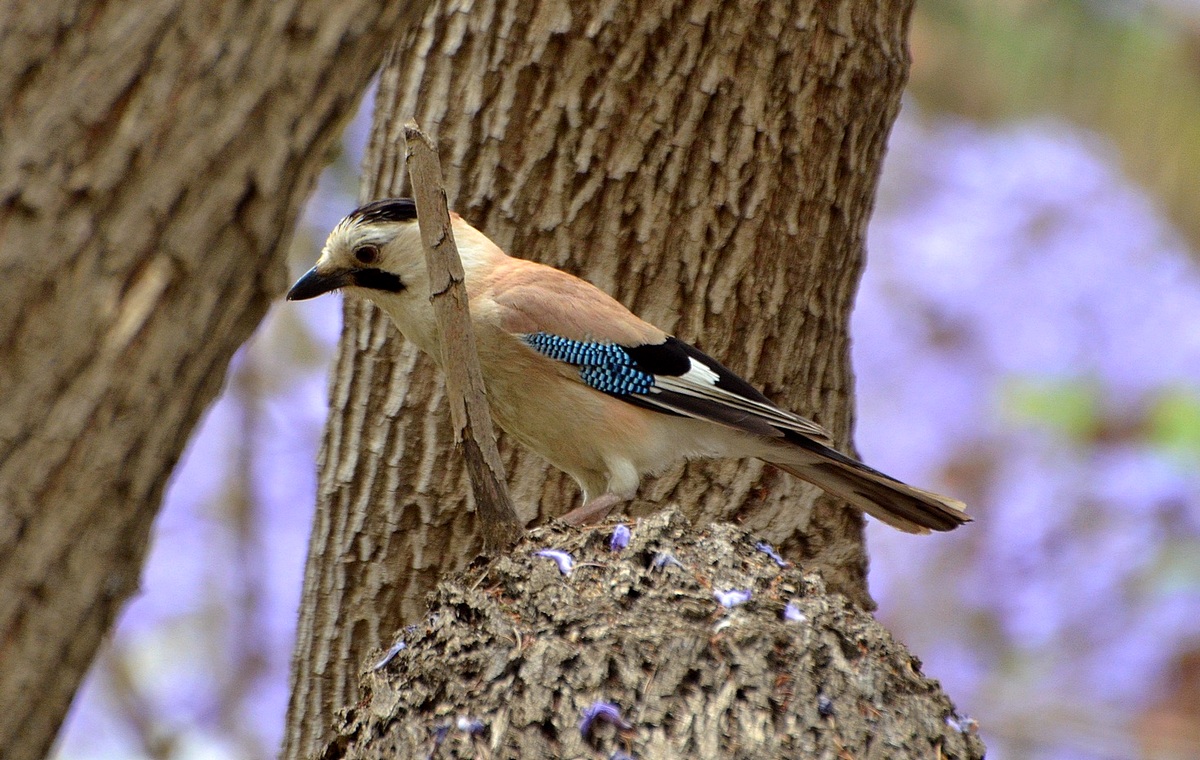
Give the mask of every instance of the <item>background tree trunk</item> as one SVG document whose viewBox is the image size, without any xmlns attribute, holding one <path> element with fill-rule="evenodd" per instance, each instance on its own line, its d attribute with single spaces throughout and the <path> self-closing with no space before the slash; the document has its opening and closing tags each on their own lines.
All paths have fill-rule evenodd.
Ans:
<svg viewBox="0 0 1200 760">
<path fill-rule="evenodd" d="M 197 418 L 218 391 L 229 359 L 285 285 L 284 253 L 299 207 L 379 60 L 398 14 L 395 3 L 372 2 L 151 0 L 139 2 L 6 2 L 0 8 L 0 232 L 0 269 L 5 285 L 0 314 L 0 664 L 0 747 L 10 760 L 41 757 L 50 746 L 70 700 L 121 606 L 136 588 L 148 537 L 164 485 Z"/>
<path fill-rule="evenodd" d="M 980 760 L 985 750 L 970 720 L 959 715 L 938 685 L 919 673 L 920 663 L 869 615 L 840 596 L 826 596 L 819 574 L 781 567 L 755 547 L 756 537 L 725 523 L 698 534 L 677 511 L 667 510 L 638 523 L 624 552 L 608 550 L 611 527 L 582 531 L 541 528 L 511 554 L 447 580 L 436 589 L 428 616 L 399 634 L 405 647 L 363 676 L 361 701 L 341 713 L 338 733 L 320 754 L 321 760 L 415 758 L 617 758 L 617 750 L 639 758 L 853 758 L 857 760 Z M 534 550 L 548 546 L 569 551 L 578 564 L 567 576 Z M 600 717 L 584 732 L 581 716 L 600 700 L 619 709 L 618 726 Z M 714 591 L 750 591 L 749 598 L 727 609 L 716 602 Z"/>
<path fill-rule="evenodd" d="M 365 168 L 364 198 L 402 192 L 400 126 L 413 115 L 439 142 L 451 205 L 511 253 L 570 270 L 612 293 L 641 316 L 699 346 L 763 388 L 770 398 L 825 425 L 848 447 L 853 416 L 846 325 L 864 257 L 864 237 L 886 141 L 907 72 L 908 0 L 774 3 L 662 0 L 622 3 L 434 2 L 420 25 L 405 29 L 399 51 L 382 75 L 374 133 Z M 283 757 L 305 758 L 327 742 L 333 710 L 356 701 L 358 672 L 367 654 L 425 611 L 427 593 L 442 573 L 462 568 L 481 545 L 432 362 L 405 343 L 382 315 L 364 302 L 348 299 L 322 456 L 317 516 L 309 551 Z M 827 587 L 869 607 L 861 517 L 758 461 L 688 464 L 645 484 L 630 513 L 645 514 L 676 502 L 696 521 L 735 520 L 823 574 Z M 536 457 L 507 445 L 506 464 L 518 509 L 531 521 L 558 516 L 578 499 L 577 485 Z"/>
</svg>

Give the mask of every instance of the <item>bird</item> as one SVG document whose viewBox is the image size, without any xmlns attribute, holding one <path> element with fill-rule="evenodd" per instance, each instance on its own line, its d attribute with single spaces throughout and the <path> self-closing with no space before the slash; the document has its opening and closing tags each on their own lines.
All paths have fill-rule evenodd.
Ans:
<svg viewBox="0 0 1200 760">
<path fill-rule="evenodd" d="M 970 521 L 963 502 L 907 485 L 835 449 L 829 433 L 811 420 L 780 408 L 746 381 L 702 351 L 638 317 L 601 289 L 562 270 L 510 255 L 457 214 L 451 212 L 451 228 L 461 258 L 486 394 L 494 420 L 505 432 L 577 481 L 583 493 L 583 505 L 564 516 L 577 525 L 601 520 L 618 504 L 633 497 L 643 476 L 658 473 L 680 460 L 698 458 L 758 458 L 814 485 L 890 525 L 909 533 L 948 531 Z M 404 336 L 436 361 L 442 360 L 415 202 L 408 198 L 386 198 L 365 204 L 344 217 L 330 233 L 314 266 L 291 286 L 286 299 L 296 302 L 340 290 L 364 296 L 383 310 Z"/>
</svg>

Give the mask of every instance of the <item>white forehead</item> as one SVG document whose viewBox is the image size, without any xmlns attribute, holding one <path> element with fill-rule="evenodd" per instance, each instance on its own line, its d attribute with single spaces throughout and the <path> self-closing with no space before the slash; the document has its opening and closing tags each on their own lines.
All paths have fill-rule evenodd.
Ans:
<svg viewBox="0 0 1200 760">
<path fill-rule="evenodd" d="M 372 244 L 381 246 L 393 239 L 400 230 L 400 226 L 394 223 L 374 223 L 366 222 L 353 214 L 342 219 L 331 232 L 326 243 L 326 248 L 354 247 L 365 244 Z"/>
</svg>

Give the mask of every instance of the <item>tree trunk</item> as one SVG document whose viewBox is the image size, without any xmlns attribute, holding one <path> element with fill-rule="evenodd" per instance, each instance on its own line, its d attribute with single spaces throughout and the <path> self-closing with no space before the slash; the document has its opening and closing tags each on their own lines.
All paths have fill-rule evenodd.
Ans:
<svg viewBox="0 0 1200 760">
<path fill-rule="evenodd" d="M 434 2 L 420 26 L 408 29 L 381 80 L 374 135 L 366 164 L 364 198 L 402 192 L 400 126 L 413 115 L 439 142 L 451 205 L 511 253 L 564 268 L 611 292 L 642 317 L 688 340 L 756 383 L 772 399 L 825 425 L 847 447 L 853 418 L 847 333 L 850 308 L 864 258 L 864 237 L 886 141 L 907 72 L 908 0 L 775 3 L 661 0 L 628 3 Z M 433 583 L 474 556 L 481 543 L 434 369 L 371 305 L 348 298 L 322 457 L 317 520 L 310 545 L 283 754 L 288 759 L 307 757 L 326 742 L 333 710 L 356 701 L 358 671 L 366 655 L 404 624 L 421 618 Z M 631 514 L 647 514 L 675 502 L 695 521 L 734 520 L 822 573 L 828 587 L 869 608 L 861 516 L 758 461 L 692 462 L 644 484 Z M 563 513 L 579 498 L 575 482 L 510 444 L 504 448 L 511 487 L 523 518 L 539 522 Z"/>
<path fill-rule="evenodd" d="M 227 2 L 173 0 L 97 3 L 61 1 L 3 3 L 0 14 L 0 244 L 0 271 L 6 284 L 0 306 L 0 662 L 0 746 L 6 759 L 38 758 L 47 751 L 80 680 L 123 603 L 136 589 L 149 534 L 165 483 L 197 418 L 219 390 L 227 362 L 286 284 L 285 251 L 301 203 L 380 59 L 398 13 L 394 3 L 348 0 L 335 6 L 309 0 Z"/>
<path fill-rule="evenodd" d="M 618 750 L 638 758 L 851 758 L 858 760 L 980 760 L 985 750 L 969 719 L 959 716 L 937 683 L 921 676 L 919 663 L 869 615 L 840 597 L 826 596 L 819 574 L 777 566 L 748 533 L 722 523 L 697 534 L 674 509 L 639 522 L 625 551 L 608 550 L 611 528 L 577 531 L 541 528 L 510 555 L 447 580 L 437 588 L 429 614 L 399 634 L 397 644 L 362 678 L 363 699 L 341 713 L 337 735 L 320 753 L 321 760 L 416 758 L 616 758 Z M 548 546 L 568 551 L 577 564 L 568 575 L 535 551 Z M 586 725 L 583 716 L 600 702 L 613 706 Z"/>
</svg>

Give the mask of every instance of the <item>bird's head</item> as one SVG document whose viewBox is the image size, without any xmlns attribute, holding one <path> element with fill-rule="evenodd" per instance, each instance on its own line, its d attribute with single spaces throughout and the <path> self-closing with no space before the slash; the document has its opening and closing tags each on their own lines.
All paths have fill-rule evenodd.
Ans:
<svg viewBox="0 0 1200 760">
<path fill-rule="evenodd" d="M 347 290 L 370 299 L 384 310 L 403 334 L 425 351 L 436 357 L 437 334 L 430 298 L 429 278 L 424 248 L 420 235 L 414 200 L 406 198 L 376 200 L 357 209 L 342 219 L 329 235 L 317 263 L 292 286 L 287 295 L 287 300 L 305 300 L 339 289 Z M 464 268 L 468 289 L 506 256 L 494 243 L 456 214 L 451 213 L 453 232 Z"/>
<path fill-rule="evenodd" d="M 355 210 L 341 220 L 328 237 L 317 263 L 291 287 L 287 295 L 287 300 L 303 300 L 341 289 L 354 289 L 391 312 L 399 300 L 405 300 L 417 292 L 422 301 L 428 298 L 428 280 L 423 249 L 417 222 L 415 203 L 410 199 L 385 199 L 372 202 Z"/>
</svg>

